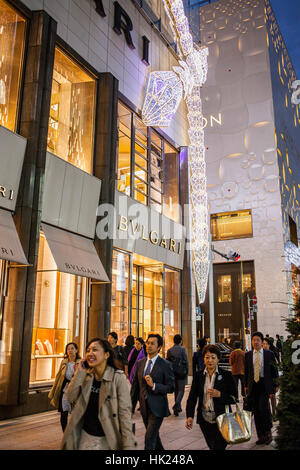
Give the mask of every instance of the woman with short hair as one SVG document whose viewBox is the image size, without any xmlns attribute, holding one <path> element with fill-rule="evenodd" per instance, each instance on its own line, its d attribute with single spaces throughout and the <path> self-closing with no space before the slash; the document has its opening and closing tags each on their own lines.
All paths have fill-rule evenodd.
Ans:
<svg viewBox="0 0 300 470">
<path fill-rule="evenodd" d="M 108 341 L 98 338 L 94 338 L 87 343 L 85 360 L 80 361 L 77 371 L 68 388 L 67 397 L 70 402 L 77 402 L 64 435 L 61 448 L 67 450 L 132 450 L 135 446 L 134 437 L 132 431 L 131 408 L 131 401 L 126 377 L 123 371 L 116 368 L 112 349 Z"/>
<path fill-rule="evenodd" d="M 187 402 L 186 411 L 187 420 L 186 421 L 186 428 L 190 430 L 193 426 L 193 422 L 196 404 L 198 400 L 197 420 L 208 446 L 210 450 L 225 450 L 227 443 L 223 438 L 218 428 L 216 420 L 217 416 L 225 413 L 225 406 L 235 403 L 235 399 L 237 395 L 236 385 L 230 372 L 218 366 L 220 355 L 220 349 L 215 345 L 210 344 L 205 346 L 202 352 L 204 360 L 205 368 L 197 371 L 194 377 Z"/>
</svg>

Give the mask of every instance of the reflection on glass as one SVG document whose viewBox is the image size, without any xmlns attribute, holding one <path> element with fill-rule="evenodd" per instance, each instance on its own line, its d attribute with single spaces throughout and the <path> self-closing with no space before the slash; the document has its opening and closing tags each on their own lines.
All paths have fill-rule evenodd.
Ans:
<svg viewBox="0 0 300 470">
<path fill-rule="evenodd" d="M 124 106 L 119 102 L 118 107 L 118 133 L 119 137 L 118 144 L 118 178 L 117 189 L 122 192 L 129 196 L 130 196 L 130 176 L 131 154 L 131 112 Z"/>
<path fill-rule="evenodd" d="M 211 215 L 211 231 L 213 240 L 222 240 L 240 238 L 246 238 L 252 236 L 252 223 L 251 210 L 244 210 L 242 211 L 214 214 Z"/>
<path fill-rule="evenodd" d="M 119 343 L 125 343 L 125 340 L 129 333 L 129 274 L 130 258 L 128 254 L 115 250 L 113 251 L 112 274 L 112 283 L 111 306 L 111 324 L 110 329 L 118 334 Z"/>
<path fill-rule="evenodd" d="M 34 315 L 32 343 L 32 355 L 30 377 L 30 383 L 44 382 L 54 379 L 64 354 L 66 344 L 71 341 L 78 345 L 80 354 L 83 354 L 85 331 L 85 304 L 87 284 L 85 278 L 63 273 L 58 271 L 48 244 L 43 234 L 40 235 L 38 266 Z"/>
<path fill-rule="evenodd" d="M 54 66 L 51 97 L 51 102 L 49 122 L 47 147 L 49 151 L 87 172 L 92 174 L 93 168 L 92 162 L 93 150 L 94 117 L 95 111 L 95 100 L 96 82 L 80 67 L 56 47 Z"/>
<path fill-rule="evenodd" d="M 219 303 L 228 302 L 232 302 L 231 281 L 231 276 L 229 275 L 223 275 L 218 277 L 217 283 L 218 289 L 218 301 Z"/>
<path fill-rule="evenodd" d="M 161 213 L 162 212 L 163 194 L 163 173 L 164 175 L 163 166 L 163 159 L 162 140 L 153 130 L 151 133 L 151 160 L 150 171 L 151 193 L 151 206 L 156 210 Z"/>
<path fill-rule="evenodd" d="M 172 147 L 169 144 L 165 143 L 165 193 L 164 210 L 164 214 L 176 222 L 180 222 L 179 195 L 179 157 L 177 151 Z"/>
<path fill-rule="evenodd" d="M 26 21 L 19 14 L 4 1 L 0 0 L 0 124 L 5 127 L 13 131 L 16 131 L 16 121 L 23 61 L 25 39 Z"/>
<path fill-rule="evenodd" d="M 165 300 L 164 323 L 164 329 L 165 351 L 166 351 L 173 346 L 173 338 L 175 334 L 180 334 L 181 330 L 180 320 L 181 318 L 181 309 L 180 294 L 181 290 L 180 279 L 180 272 L 167 268 L 165 270 Z"/>
<path fill-rule="evenodd" d="M 135 138 L 135 156 L 134 179 L 134 198 L 138 201 L 146 205 L 148 204 L 148 147 L 148 132 L 147 128 L 140 119 L 136 116 L 134 116 Z"/>
</svg>

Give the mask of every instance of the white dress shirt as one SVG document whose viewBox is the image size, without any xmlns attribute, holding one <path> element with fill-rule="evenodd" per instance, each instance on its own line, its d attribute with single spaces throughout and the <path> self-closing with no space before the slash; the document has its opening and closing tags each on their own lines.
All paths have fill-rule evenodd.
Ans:
<svg viewBox="0 0 300 470">
<path fill-rule="evenodd" d="M 147 369 L 149 361 L 151 360 L 152 362 L 151 368 L 149 374 L 150 374 L 153 369 L 154 365 L 156 361 L 159 356 L 158 354 L 152 358 L 150 358 L 148 357 L 146 362 L 144 370 L 144 374 Z M 152 389 L 154 392 L 155 388 L 155 382 Z"/>
<path fill-rule="evenodd" d="M 263 348 L 262 348 L 258 351 L 254 349 L 253 350 L 253 370 L 255 374 L 255 369 L 256 355 L 259 354 L 259 377 L 262 378 L 264 377 L 264 361 Z"/>
<path fill-rule="evenodd" d="M 206 370 L 206 367 L 202 373 L 206 376 L 205 379 L 203 394 L 202 413 L 204 420 L 208 422 L 213 423 L 215 422 L 216 417 L 214 409 L 214 402 L 212 397 L 209 397 L 207 390 L 210 389 L 208 388 L 213 389 L 214 387 L 215 382 L 218 371 L 218 366 L 217 366 L 215 371 L 210 378 L 207 368 Z"/>
</svg>

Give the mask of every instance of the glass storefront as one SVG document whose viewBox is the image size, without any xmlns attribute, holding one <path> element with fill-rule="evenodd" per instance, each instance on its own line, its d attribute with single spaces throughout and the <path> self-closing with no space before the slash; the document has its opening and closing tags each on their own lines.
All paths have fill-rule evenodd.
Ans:
<svg viewBox="0 0 300 470">
<path fill-rule="evenodd" d="M 177 150 L 173 147 L 153 129 L 145 126 L 139 117 L 119 101 L 118 110 L 118 131 L 119 137 L 118 141 L 117 184 L 117 189 L 127 195 L 139 202 L 154 209 L 158 212 L 165 215 L 176 222 L 180 222 L 179 193 L 179 155 Z"/>
<path fill-rule="evenodd" d="M 241 210 L 241 211 L 221 213 L 211 215 L 211 227 L 212 239 L 213 241 L 243 238 L 253 237 L 252 224 L 252 217 L 251 210 Z"/>
<path fill-rule="evenodd" d="M 41 232 L 39 247 L 37 279 L 32 342 L 32 354 L 30 380 L 31 385 L 41 384 L 54 379 L 64 354 L 66 344 L 71 341 L 75 342 L 79 347 L 79 353 L 83 355 L 86 324 L 86 316 L 87 282 L 86 278 L 76 276 L 56 271 L 57 267 L 44 234 Z"/>
<path fill-rule="evenodd" d="M 229 344 L 230 346 L 234 346 L 234 341 L 239 340 L 246 344 L 252 331 L 256 330 L 257 323 L 256 314 L 248 310 L 252 305 L 251 301 L 255 295 L 255 287 L 254 264 L 252 260 L 246 262 L 214 264 L 214 298 L 215 320 L 216 341 Z"/>
<path fill-rule="evenodd" d="M 95 105 L 96 81 L 89 75 L 82 68 L 69 58 L 58 48 L 56 48 L 53 74 L 50 115 L 48 133 L 47 149 L 56 155 L 83 170 L 91 174 L 93 171 L 93 147 L 94 127 Z"/>
<path fill-rule="evenodd" d="M 5 127 L 13 131 L 16 131 L 20 86 L 23 66 L 25 39 L 26 23 L 25 19 L 21 16 L 11 7 L 5 1 L 0 0 L 0 124 Z"/>
<path fill-rule="evenodd" d="M 118 332 L 119 343 L 124 343 L 126 338 L 129 334 L 146 339 L 151 332 L 158 333 L 164 337 L 165 342 L 164 351 L 173 345 L 173 336 L 181 331 L 181 277 L 180 272 L 151 259 L 135 254 L 130 254 L 114 249 L 113 256 L 112 299 L 112 304 L 110 330 Z"/>
</svg>

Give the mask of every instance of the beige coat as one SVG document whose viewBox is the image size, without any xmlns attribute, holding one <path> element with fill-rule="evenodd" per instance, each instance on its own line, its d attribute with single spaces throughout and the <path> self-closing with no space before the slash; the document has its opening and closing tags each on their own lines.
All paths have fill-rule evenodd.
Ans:
<svg viewBox="0 0 300 470">
<path fill-rule="evenodd" d="M 55 378 L 55 381 L 49 393 L 48 398 L 50 399 L 50 403 L 53 407 L 58 408 L 59 404 L 59 400 L 62 386 L 65 376 L 68 360 L 67 358 L 64 358 L 61 363 L 59 370 Z M 81 359 L 77 359 L 76 362 L 76 366 L 77 366 Z"/>
<path fill-rule="evenodd" d="M 115 370 L 111 367 L 107 366 L 102 379 L 99 396 L 99 406 L 98 417 L 111 450 L 130 450 L 134 449 L 136 445 L 132 431 L 132 422 L 131 415 L 132 407 L 130 395 L 126 377 L 123 371 Z M 70 420 L 63 437 L 61 448 L 65 450 L 74 450 L 78 449 L 83 423 L 83 418 L 88 405 L 94 377 L 92 370 L 84 371 L 78 370 L 69 385 L 67 392 L 67 400 L 71 402 L 77 401 Z"/>
</svg>

